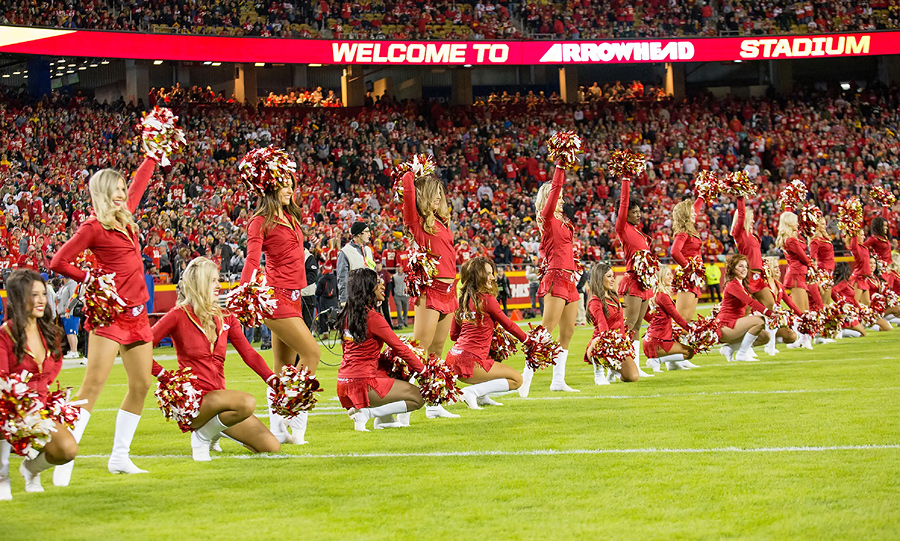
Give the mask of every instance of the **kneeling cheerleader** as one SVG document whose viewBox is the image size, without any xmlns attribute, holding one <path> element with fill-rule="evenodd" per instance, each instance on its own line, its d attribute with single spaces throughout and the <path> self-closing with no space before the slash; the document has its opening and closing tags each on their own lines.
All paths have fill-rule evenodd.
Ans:
<svg viewBox="0 0 900 541">
<path fill-rule="evenodd" d="M 657 283 L 654 296 L 651 300 L 651 309 L 645 317 L 650 325 L 643 341 L 644 352 L 647 357 L 646 365 L 655 371 L 660 371 L 660 365 L 664 362 L 668 370 L 699 368 L 690 361 L 694 354 L 693 350 L 688 346 L 677 341 L 673 337 L 673 321 L 683 329 L 688 329 L 688 322 L 681 316 L 671 298 L 673 275 L 668 265 L 661 265 L 657 275 Z"/>
<path fill-rule="evenodd" d="M 834 272 L 834 279 L 835 283 L 832 289 L 831 293 L 833 301 L 843 308 L 841 310 L 844 314 L 851 313 L 852 315 L 844 317 L 840 336 L 843 338 L 854 338 L 866 335 L 866 330 L 858 318 L 859 311 L 862 310 L 862 305 L 857 301 L 855 288 L 851 283 L 851 269 L 848 263 L 844 262 L 840 262 L 836 264 Z M 849 304 L 849 308 L 842 307 Z"/>
<path fill-rule="evenodd" d="M 281 446 L 271 431 L 254 415 L 256 402 L 253 396 L 245 392 L 225 389 L 224 365 L 229 340 L 246 364 L 266 382 L 272 386 L 277 379 L 264 360 L 249 344 L 235 315 L 223 312 L 218 305 L 219 275 L 217 264 L 207 258 L 199 257 L 189 262 L 179 283 L 179 302 L 152 327 L 154 346 L 164 338 L 171 337 L 175 348 L 180 373 L 190 369 L 191 385 L 200 395 L 199 407 L 194 418 L 188 422 L 178 419 L 183 431 L 191 430 L 192 457 L 196 461 L 210 461 L 210 449 L 216 449 L 217 442 L 222 433 L 254 452 L 278 452 Z M 164 383 L 177 376 L 169 373 L 154 361 L 153 374 Z"/>
<path fill-rule="evenodd" d="M 717 318 L 720 324 L 720 342 L 726 345 L 721 349 L 727 361 L 751 361 L 756 360 L 751 354 L 754 343 L 759 339 L 765 343 L 768 339 L 768 334 L 764 331 L 765 321 L 763 316 L 744 316 L 748 304 L 755 311 L 771 317 L 772 312 L 751 296 L 744 284 L 749 272 L 748 260 L 745 256 L 737 254 L 730 257 L 726 262 L 725 277 L 727 283 L 723 291 L 723 298 Z"/>
<path fill-rule="evenodd" d="M 783 301 L 788 306 L 795 316 L 799 317 L 803 314 L 794 302 L 791 296 L 787 295 L 782 283 L 776 278 L 780 272 L 779 261 L 777 257 L 767 257 L 763 259 L 767 266 L 767 284 L 775 299 L 775 307 L 780 307 Z M 798 333 L 791 328 L 784 326 L 769 325 L 767 321 L 766 332 L 770 336 L 765 348 L 766 353 L 773 357 L 779 353 L 776 347 L 777 338 L 781 338 L 784 343 L 791 345 L 797 343 Z M 801 340 L 797 347 L 803 346 L 810 341 L 807 335 L 805 341 Z M 809 289 L 811 299 L 816 298 Z M 815 310 L 820 310 L 821 307 L 810 307 Z M 814 283 L 812 287 L 819 288 Z"/>
<path fill-rule="evenodd" d="M 522 383 L 522 375 L 510 366 L 494 361 L 490 354 L 492 337 L 497 323 L 523 344 L 528 337 L 520 327 L 506 316 L 495 296 L 497 292 L 495 263 L 487 257 L 476 257 L 463 264 L 460 271 L 461 288 L 459 294 L 459 307 L 451 326 L 450 336 L 455 342 L 446 360 L 461 381 L 471 385 L 463 390 L 463 399 L 470 409 L 481 409 L 481 405 L 500 405 L 490 399 L 487 395 L 518 389 Z"/>
<path fill-rule="evenodd" d="M 623 309 L 616 290 L 615 275 L 610 263 L 596 263 L 591 270 L 589 286 L 592 296 L 588 304 L 588 314 L 594 325 L 593 337 L 585 353 L 584 361 L 594 366 L 594 380 L 596 385 L 606 385 L 618 377 L 624 382 L 637 382 L 640 376 L 634 355 L 634 350 L 630 341 L 630 334 L 626 331 Z M 605 356 L 597 349 L 603 341 L 613 343 L 622 342 L 623 348 L 613 349 L 616 353 Z M 609 374 L 603 374 L 608 370 Z"/>
<path fill-rule="evenodd" d="M 421 373 L 425 368 L 419 356 L 393 332 L 390 325 L 377 309 L 378 304 L 385 301 L 385 290 L 383 282 L 375 271 L 367 268 L 361 268 L 350 271 L 348 281 L 348 300 L 337 316 L 339 328 L 343 330 L 343 358 L 338 371 L 337 384 L 337 393 L 341 403 L 347 409 L 356 431 L 368 431 L 366 425 L 369 419 L 390 417 L 419 409 L 424 406 L 424 400 L 418 388 L 407 381 L 393 378 L 378 368 L 382 347 L 385 343 L 406 363 L 411 371 Z"/>
</svg>

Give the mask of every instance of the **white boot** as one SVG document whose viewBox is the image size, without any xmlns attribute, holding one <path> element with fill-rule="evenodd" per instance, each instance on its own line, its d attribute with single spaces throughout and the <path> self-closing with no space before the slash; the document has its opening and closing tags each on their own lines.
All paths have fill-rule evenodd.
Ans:
<svg viewBox="0 0 900 541">
<path fill-rule="evenodd" d="M 147 473 L 147 471 L 139 468 L 129 459 L 130 448 L 133 438 L 141 418 L 141 416 L 120 409 L 117 414 L 113 448 L 108 463 L 108 471 L 114 474 L 121 473 L 132 474 Z"/>
<path fill-rule="evenodd" d="M 53 485 L 60 487 L 64 487 L 69 485 L 73 471 L 75 461 L 73 460 L 65 464 L 56 466 L 55 465 L 53 473 Z M 79 415 L 71 431 L 76 443 L 80 443 L 85 430 L 91 416 L 90 412 L 83 408 L 79 408 Z"/>
<path fill-rule="evenodd" d="M 460 415 L 452 413 L 448 411 L 441 405 L 437 405 L 433 406 L 426 406 L 426 417 L 430 419 L 437 418 L 459 418 Z"/>
<path fill-rule="evenodd" d="M 529 394 L 531 384 L 533 379 L 534 373 L 533 369 L 526 366 L 523 370 L 523 382 L 518 391 L 519 395 L 523 398 L 527 398 Z"/>
<path fill-rule="evenodd" d="M 725 357 L 727 362 L 733 362 L 734 360 L 735 351 L 733 347 L 729 344 L 724 344 L 719 350 L 720 354 L 721 354 Z"/>
<path fill-rule="evenodd" d="M 273 409 L 274 391 L 272 388 L 267 391 L 267 399 L 269 415 L 270 430 L 279 443 L 293 443 L 293 439 L 288 432 L 284 419 L 281 415 L 275 413 Z"/>
<path fill-rule="evenodd" d="M 478 397 L 477 401 L 478 405 L 485 406 L 503 406 L 503 404 L 496 401 L 492 399 L 487 395 Z"/>
<path fill-rule="evenodd" d="M 607 374 L 607 382 L 610 384 L 616 383 L 617 381 L 621 381 L 621 373 L 618 371 L 612 369 L 608 369 Z"/>
<path fill-rule="evenodd" d="M 827 338 L 819 336 L 818 336 L 814 338 L 814 342 L 816 345 L 832 343 L 834 342 L 834 339 Z"/>
<path fill-rule="evenodd" d="M 491 393 L 504 392 L 509 390 L 509 383 L 507 379 L 502 378 L 487 381 L 466 387 L 463 391 L 463 399 L 470 409 L 481 409 L 478 399 L 486 396 Z"/>
<path fill-rule="evenodd" d="M 20 472 L 25 480 L 25 491 L 30 493 L 45 492 L 40 481 L 40 473 L 53 466 L 47 461 L 45 453 L 41 452 L 36 458 L 23 460 L 20 467 Z"/>
<path fill-rule="evenodd" d="M 672 354 L 660 357 L 660 362 L 665 364 L 666 368 L 670 371 L 686 369 L 678 363 L 684 360 L 683 354 Z"/>
<path fill-rule="evenodd" d="M 376 407 L 362 408 L 358 410 L 350 416 L 354 423 L 354 429 L 358 431 L 368 431 L 366 424 L 368 420 L 374 417 L 381 417 L 404 413 L 408 412 L 406 402 L 402 400 Z"/>
<path fill-rule="evenodd" d="M 386 416 L 380 417 L 375 417 L 373 423 L 374 429 L 378 430 L 388 428 L 397 428 L 402 426 L 395 415 L 390 415 Z"/>
<path fill-rule="evenodd" d="M 851 329 L 843 329 L 839 335 L 843 338 L 857 338 L 861 336 L 863 335 L 859 332 L 855 330 Z"/>
<path fill-rule="evenodd" d="M 776 347 L 777 335 L 777 329 L 771 329 L 766 326 L 766 330 L 769 334 L 769 340 L 765 347 L 765 352 L 770 356 L 774 356 L 779 353 Z"/>
<path fill-rule="evenodd" d="M 645 378 L 654 377 L 654 374 L 646 373 L 641 369 L 640 364 L 641 341 L 637 339 L 634 343 L 635 353 L 634 358 L 634 362 L 640 377 Z"/>
<path fill-rule="evenodd" d="M 0 440 L 0 501 L 11 500 L 12 498 L 9 474 L 10 465 L 9 460 L 11 450 L 11 446 L 6 440 Z"/>
<path fill-rule="evenodd" d="M 661 367 L 660 358 L 647 358 L 645 362 L 646 367 L 649 368 L 654 372 L 662 372 Z"/>
<path fill-rule="evenodd" d="M 213 438 L 221 434 L 227 427 L 221 421 L 220 417 L 216 415 L 201 427 L 191 433 L 191 438 L 192 456 L 194 461 L 211 461 L 210 449 Z"/>
<path fill-rule="evenodd" d="M 806 334 L 802 334 L 801 337 L 802 342 L 802 346 L 806 349 L 812 350 L 813 348 L 812 338 L 810 335 Z"/>
<path fill-rule="evenodd" d="M 291 430 L 292 438 L 294 444 L 301 445 L 308 443 L 305 439 L 305 433 L 307 428 L 309 412 L 304 411 L 299 413 L 295 416 L 287 419 L 287 423 Z"/>
<path fill-rule="evenodd" d="M 400 427 L 410 427 L 410 422 L 411 412 L 406 412 L 408 413 L 403 413 L 397 414 L 397 420 Z"/>
<path fill-rule="evenodd" d="M 555 359 L 555 363 L 552 368 L 552 378 L 550 388 L 551 391 L 573 392 L 580 392 L 580 391 L 572 388 L 567 385 L 565 381 L 566 365 L 568 354 L 568 350 L 562 349 Z"/>
<path fill-rule="evenodd" d="M 757 340 L 758 335 L 753 335 L 748 332 L 743 338 L 738 351 L 734 356 L 734 360 L 746 362 L 755 360 L 750 356 L 749 352 L 752 348 L 753 343 Z"/>
<path fill-rule="evenodd" d="M 610 383 L 607 378 L 606 374 L 606 370 L 601 364 L 597 363 L 598 364 L 594 364 L 594 381 L 596 385 L 609 385 Z"/>
</svg>

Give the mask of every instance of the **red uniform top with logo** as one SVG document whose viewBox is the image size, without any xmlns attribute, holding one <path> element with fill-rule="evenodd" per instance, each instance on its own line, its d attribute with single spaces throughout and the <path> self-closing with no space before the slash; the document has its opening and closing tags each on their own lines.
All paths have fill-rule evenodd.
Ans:
<svg viewBox="0 0 900 541">
<path fill-rule="evenodd" d="M 592 296 L 588 303 L 587 310 L 590 320 L 593 322 L 594 328 L 592 339 L 599 337 L 605 331 L 612 330 L 625 334 L 624 316 L 621 305 L 617 299 L 607 296 L 603 303 L 596 297 Z M 587 348 L 583 358 L 583 361 L 589 364 L 593 364 L 589 358 Z M 604 315 L 604 306 L 605 305 L 606 312 Z"/>
<path fill-rule="evenodd" d="M 537 295 L 542 298 L 548 293 L 555 297 L 565 299 L 567 303 L 576 301 L 579 297 L 576 287 L 577 281 L 575 270 L 573 239 L 574 226 L 567 220 L 563 222 L 556 215 L 556 209 L 565 180 L 566 170 L 560 167 L 556 167 L 546 203 L 541 211 L 541 230 L 542 236 L 539 248 L 539 255 L 543 260 L 542 266 L 545 270 Z"/>
<path fill-rule="evenodd" d="M 723 294 L 723 299 L 720 305 L 720 310 L 716 318 L 723 327 L 733 328 L 737 321 L 745 316 L 746 309 L 748 305 L 755 311 L 762 313 L 768 313 L 768 310 L 760 303 L 751 297 L 744 285 L 738 279 L 732 279 L 725 287 Z"/>
<path fill-rule="evenodd" d="M 860 305 L 855 296 L 855 291 L 852 285 L 846 280 L 835 285 L 832 289 L 831 296 L 833 301 L 843 303 L 848 303 L 859 309 Z M 846 318 L 843 319 L 842 328 L 851 328 L 860 324 L 860 320 L 856 319 L 848 322 Z"/>
<path fill-rule="evenodd" d="M 0 328 L 0 374 L 21 374 L 25 372 L 33 375 L 27 384 L 28 388 L 39 393 L 42 397 L 46 397 L 49 385 L 55 380 L 62 368 L 62 356 L 53 356 L 42 334 L 41 338 L 46 354 L 44 361 L 38 365 L 32 353 L 26 344 L 23 358 L 19 362 L 15 353 L 15 342 L 12 337 L 9 326 L 10 321 L 6 321 Z"/>
<path fill-rule="evenodd" d="M 805 243 L 796 237 L 791 237 L 786 239 L 783 251 L 788 267 L 785 278 L 784 286 L 788 288 L 800 287 L 805 289 L 807 287 L 806 280 L 806 276 L 810 264 L 810 260 L 807 254 Z"/>
<path fill-rule="evenodd" d="M 639 228 L 627 222 L 630 192 L 630 182 L 629 178 L 624 178 L 622 183 L 619 209 L 615 226 L 615 230 L 622 243 L 625 252 L 626 268 L 626 273 L 620 282 L 618 292 L 619 296 L 637 296 L 644 300 L 650 299 L 654 295 L 652 291 L 643 287 L 640 282 L 634 269 L 634 259 L 636 252 L 649 250 L 649 239 Z"/>
<path fill-rule="evenodd" d="M 388 394 L 395 380 L 377 366 L 383 344 L 387 344 L 397 354 L 406 361 L 412 370 L 418 372 L 424 369 L 421 359 L 399 339 L 382 315 L 373 309 L 367 309 L 367 338 L 361 342 L 356 342 L 345 328 L 343 343 L 343 356 L 337 377 L 337 394 L 344 408 L 358 408 L 369 407 L 368 388 L 373 389 L 382 398 Z"/>
<path fill-rule="evenodd" d="M 671 251 L 672 258 L 682 267 L 686 266 L 689 260 L 699 256 L 702 244 L 700 237 L 684 232 L 675 235 Z M 698 197 L 693 206 L 695 213 L 699 215 L 704 205 L 704 199 Z M 694 286 L 686 292 L 692 292 L 698 299 L 702 292 L 702 288 Z"/>
<path fill-rule="evenodd" d="M 476 362 L 483 368 L 485 372 L 489 372 L 494 363 L 490 356 L 490 347 L 493 335 L 495 324 L 499 324 L 522 343 L 527 337 L 526 333 L 503 313 L 502 307 L 493 295 L 482 293 L 478 295 L 482 305 L 482 312 L 473 318 L 463 320 L 460 324 L 455 317 L 451 323 L 450 338 L 456 342 L 446 358 L 447 364 L 454 370 L 459 377 L 468 378 L 474 374 L 474 366 Z M 475 311 L 474 301 L 470 301 L 468 309 L 471 314 Z"/>
<path fill-rule="evenodd" d="M 286 214 L 285 218 L 276 219 L 269 231 L 263 233 L 262 229 L 265 221 L 265 216 L 255 216 L 248 224 L 247 254 L 241 276 L 241 284 L 248 282 L 260 265 L 261 251 L 266 253 L 266 283 L 273 288 L 278 304 L 271 319 L 283 319 L 302 316 L 301 290 L 307 286 L 306 279 L 303 236 L 299 222 L 292 216 Z"/>
<path fill-rule="evenodd" d="M 827 270 L 832 274 L 835 267 L 834 248 L 831 242 L 826 239 L 816 237 L 812 239 L 810 244 L 811 254 L 815 260 L 818 268 Z"/>
<path fill-rule="evenodd" d="M 883 237 L 871 236 L 865 241 L 864 246 L 874 252 L 878 263 L 881 269 L 881 276 L 892 290 L 896 290 L 900 284 L 900 275 L 896 271 L 888 270 L 892 262 L 891 246 L 889 241 Z"/>
<path fill-rule="evenodd" d="M 673 320 L 683 329 L 688 329 L 688 323 L 678 312 L 674 303 L 668 294 L 660 292 L 652 299 L 656 306 L 652 311 L 648 311 L 644 319 L 650 324 L 643 341 L 643 348 L 645 355 L 649 358 L 656 358 L 660 356 L 659 349 L 668 353 L 674 344 L 672 324 Z"/>
<path fill-rule="evenodd" d="M 154 347 L 166 336 L 171 337 L 175 348 L 179 369 L 190 368 L 192 373 L 197 379 L 195 386 L 203 395 L 211 391 L 225 389 L 224 364 L 226 356 L 227 345 L 230 341 L 246 364 L 266 382 L 273 374 L 263 358 L 254 350 L 245 337 L 238 320 L 232 313 L 226 313 L 223 318 L 216 318 L 217 335 L 214 344 L 210 342 L 191 306 L 182 305 L 172 309 L 152 327 Z M 154 361 L 153 366 L 153 374 L 158 374 L 163 368 Z"/>
<path fill-rule="evenodd" d="M 733 235 L 737 248 L 738 253 L 746 257 L 748 261 L 749 270 L 747 278 L 748 284 L 748 288 L 751 293 L 757 293 L 767 286 L 765 276 L 762 271 L 764 264 L 761 253 L 760 242 L 760 238 L 754 233 L 748 233 L 744 227 L 746 212 L 745 204 L 743 196 L 737 197 L 736 207 L 737 207 L 734 220 L 738 224 L 737 231 L 733 231 Z"/>
<path fill-rule="evenodd" d="M 144 305 L 149 299 L 144 276 L 144 267 L 138 233 L 131 230 L 106 229 L 94 216 L 81 224 L 72 239 L 66 242 L 54 256 L 50 264 L 51 270 L 80 282 L 87 278 L 87 273 L 71 263 L 85 250 L 90 249 L 96 261 L 99 272 L 103 274 L 115 273 L 114 281 L 118 294 L 126 302 L 126 309 L 108 326 L 93 328 L 86 321 L 85 328 L 96 334 L 125 345 L 137 342 L 152 342 L 152 334 Z M 137 171 L 127 193 L 128 210 L 133 214 L 145 191 L 157 162 L 151 158 L 146 158 Z"/>
<path fill-rule="evenodd" d="M 859 243 L 857 235 L 851 237 L 850 246 L 851 252 L 854 258 L 854 266 L 850 281 L 851 284 L 854 288 L 866 291 L 877 291 L 877 285 L 872 275 L 871 256 L 867 247 Z"/>
<path fill-rule="evenodd" d="M 437 272 L 436 277 L 451 280 L 450 283 L 434 280 L 431 285 L 424 288 L 422 293 L 426 296 L 426 307 L 444 314 L 455 312 L 458 304 L 453 281 L 456 276 L 456 252 L 453 242 L 453 233 L 442 223 L 435 218 L 434 225 L 435 233 L 426 232 L 416 206 L 415 178 L 412 172 L 408 172 L 402 177 L 403 193 L 403 220 L 419 247 L 437 258 Z"/>
</svg>

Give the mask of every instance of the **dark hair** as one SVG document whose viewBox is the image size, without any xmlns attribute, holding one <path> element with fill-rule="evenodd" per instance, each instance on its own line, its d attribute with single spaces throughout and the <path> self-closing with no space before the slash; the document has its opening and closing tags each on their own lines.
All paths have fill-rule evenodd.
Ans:
<svg viewBox="0 0 900 541">
<path fill-rule="evenodd" d="M 617 305 L 621 305 L 616 291 L 607 290 L 604 283 L 606 274 L 612 269 L 612 265 L 608 262 L 600 262 L 593 265 L 590 271 L 589 288 L 592 295 L 600 300 L 605 319 L 608 318 L 608 313 L 607 302 L 608 300 Z M 588 313 L 588 317 L 592 319 L 592 316 Z"/>
<path fill-rule="evenodd" d="M 835 285 L 848 280 L 851 274 L 851 270 L 850 265 L 846 262 L 837 262 L 833 274 L 833 278 Z"/>
<path fill-rule="evenodd" d="M 629 198 L 628 212 L 635 208 L 642 209 L 643 207 L 643 202 L 638 198 Z"/>
<path fill-rule="evenodd" d="M 874 218 L 870 225 L 870 231 L 872 235 L 882 237 L 889 238 L 888 225 L 887 220 L 880 216 L 875 218 Z"/>
<path fill-rule="evenodd" d="M 6 281 L 7 301 L 6 305 L 7 313 L 7 327 L 14 344 L 14 349 L 16 364 L 21 363 L 24 356 L 27 343 L 25 328 L 33 307 L 32 298 L 32 291 L 34 282 L 46 283 L 40 274 L 30 269 L 23 269 L 12 272 Z M 49 300 L 43 316 L 36 321 L 40 333 L 48 346 L 48 355 L 57 356 L 61 355 L 61 342 L 62 330 L 56 325 L 50 307 Z"/>
<path fill-rule="evenodd" d="M 466 261 L 460 269 L 460 279 L 461 287 L 458 295 L 459 299 L 459 308 L 454 315 L 458 324 L 468 317 L 470 304 L 474 304 L 474 320 L 480 320 L 479 315 L 483 313 L 483 307 L 479 295 L 485 293 L 496 295 L 497 291 L 496 285 L 490 287 L 488 279 L 488 275 L 485 271 L 485 265 L 490 266 L 496 276 L 497 270 L 495 262 L 490 258 L 479 256 Z"/>
<path fill-rule="evenodd" d="M 374 291 L 380 280 L 378 274 L 373 270 L 366 268 L 362 268 L 349 271 L 347 302 L 337 315 L 339 328 L 350 334 L 354 341 L 359 342 L 365 341 L 368 335 L 367 317 L 369 309 L 374 309 L 377 303 Z"/>
<path fill-rule="evenodd" d="M 735 274 L 735 270 L 738 264 L 743 261 L 749 261 L 746 257 L 740 254 L 734 254 L 727 259 L 725 267 L 725 277 L 726 283 L 736 278 Z"/>
<path fill-rule="evenodd" d="M 293 196 L 287 205 L 282 206 L 279 200 L 278 190 L 269 190 L 260 195 L 256 210 L 254 212 L 254 216 L 264 216 L 265 218 L 261 232 L 265 235 L 273 228 L 280 208 L 286 215 L 295 217 L 298 228 L 303 220 L 302 210 L 295 202 Z"/>
</svg>

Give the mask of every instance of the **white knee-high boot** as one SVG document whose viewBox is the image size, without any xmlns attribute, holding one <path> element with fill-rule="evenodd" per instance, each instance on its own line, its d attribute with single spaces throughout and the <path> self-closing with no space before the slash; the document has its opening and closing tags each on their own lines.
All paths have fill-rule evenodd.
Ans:
<svg viewBox="0 0 900 541">
<path fill-rule="evenodd" d="M 634 341 L 635 354 L 634 357 L 634 362 L 639 374 L 639 377 L 647 378 L 648 377 L 654 377 L 654 374 L 647 373 L 642 370 L 640 366 L 641 340 L 639 339 Z"/>
<path fill-rule="evenodd" d="M 110 473 L 123 473 L 130 474 L 147 473 L 147 471 L 141 469 L 134 465 L 129 456 L 131 443 L 142 416 L 120 409 L 117 414 L 113 448 L 108 463 L 108 469 Z"/>
<path fill-rule="evenodd" d="M 738 352 L 734 355 L 734 361 L 751 361 L 755 360 L 748 354 L 758 336 L 748 333 L 742 339 Z"/>
<path fill-rule="evenodd" d="M 33 459 L 26 459 L 21 463 L 20 472 L 25 481 L 25 491 L 31 493 L 40 492 L 44 492 L 40 479 L 40 473 L 48 469 L 53 466 L 47 461 L 45 452 L 41 452 L 38 456 Z"/>
<path fill-rule="evenodd" d="M 598 362 L 593 365 L 594 375 L 594 381 L 596 385 L 609 385 L 610 383 L 607 377 L 606 372 L 606 368 Z"/>
<path fill-rule="evenodd" d="M 306 444 L 305 433 L 307 428 L 309 412 L 304 411 L 299 413 L 295 416 L 287 419 L 287 423 L 291 430 L 293 441 L 293 443 L 299 445 Z"/>
<path fill-rule="evenodd" d="M 574 392 L 580 392 L 580 391 L 572 388 L 567 385 L 565 381 L 566 365 L 568 354 L 568 350 L 562 349 L 560 353 L 556 356 L 552 371 L 552 377 L 550 389 L 551 391 Z"/>
<path fill-rule="evenodd" d="M 777 355 L 779 353 L 776 347 L 777 333 L 777 329 L 773 329 L 766 326 L 766 330 L 769 334 L 769 340 L 765 347 L 765 352 L 771 356 Z"/>
<path fill-rule="evenodd" d="M 509 391 L 509 382 L 506 378 L 501 378 L 472 385 L 464 389 L 462 395 L 465 402 L 470 409 L 482 409 L 478 403 L 478 399 L 491 393 Z"/>
<path fill-rule="evenodd" d="M 212 440 L 227 428 L 218 415 L 216 415 L 201 427 L 193 431 L 191 435 L 192 456 L 195 461 L 211 461 L 210 448 Z"/>
<path fill-rule="evenodd" d="M 522 374 L 523 376 L 523 382 L 518 391 L 519 395 L 523 398 L 527 398 L 529 393 L 533 378 L 535 372 L 530 367 L 526 366 L 523 370 Z"/>
<path fill-rule="evenodd" d="M 53 485 L 61 487 L 68 486 L 70 482 L 73 471 L 75 459 L 65 464 L 59 465 L 54 467 L 53 476 Z M 80 412 L 71 432 L 76 443 L 80 443 L 85 430 L 91 416 L 90 412 L 83 408 L 79 408 Z"/>
<path fill-rule="evenodd" d="M 842 338 L 857 338 L 863 335 L 858 331 L 851 329 L 843 329 L 840 334 Z"/>
<path fill-rule="evenodd" d="M 684 354 L 671 354 L 659 358 L 661 363 L 665 363 L 667 370 L 671 371 L 675 370 L 688 369 L 676 363 L 684 361 Z"/>
<path fill-rule="evenodd" d="M 354 423 L 354 429 L 358 431 L 368 431 L 366 424 L 368 420 L 374 417 L 380 417 L 401 414 L 407 412 L 407 406 L 405 401 L 402 400 L 376 407 L 362 408 L 350 416 Z"/>
<path fill-rule="evenodd" d="M 269 416 L 270 431 L 275 436 L 279 443 L 293 443 L 293 440 L 287 429 L 284 417 L 276 413 L 273 408 L 274 395 L 275 391 L 271 388 L 267 390 L 267 401 Z"/>
<path fill-rule="evenodd" d="M 9 478 L 9 470 L 10 466 L 9 459 L 11 450 L 11 446 L 6 440 L 0 440 L 0 501 L 8 500 L 12 499 L 10 479 Z"/>
</svg>

